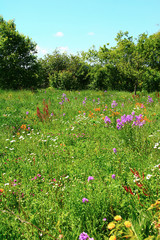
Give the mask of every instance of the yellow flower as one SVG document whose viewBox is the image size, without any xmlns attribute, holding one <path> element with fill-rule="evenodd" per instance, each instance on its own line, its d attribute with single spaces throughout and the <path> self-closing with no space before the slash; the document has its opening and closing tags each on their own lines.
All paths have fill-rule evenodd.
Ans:
<svg viewBox="0 0 160 240">
<path fill-rule="evenodd" d="M 132 224 L 130 223 L 132 222 L 126 221 L 125 220 L 124 224 L 127 228 L 131 227 Z"/>
<path fill-rule="evenodd" d="M 108 229 L 110 230 L 114 228 L 115 228 L 115 224 L 112 222 L 108 224 Z"/>
<path fill-rule="evenodd" d="M 119 221 L 123 218 L 119 215 L 116 215 L 114 218 L 114 220 Z"/>
<path fill-rule="evenodd" d="M 110 237 L 109 240 L 116 240 L 116 236 L 114 235 Z"/>
<path fill-rule="evenodd" d="M 4 189 L 0 189 L 0 193 L 3 193 Z"/>
</svg>

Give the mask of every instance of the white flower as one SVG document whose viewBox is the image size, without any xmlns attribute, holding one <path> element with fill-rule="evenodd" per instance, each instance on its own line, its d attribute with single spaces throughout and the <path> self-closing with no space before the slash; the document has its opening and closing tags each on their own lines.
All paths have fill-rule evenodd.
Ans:
<svg viewBox="0 0 160 240">
<path fill-rule="evenodd" d="M 16 140 L 11 140 L 10 143 L 16 142 Z"/>
<path fill-rule="evenodd" d="M 152 176 L 153 175 L 149 174 L 146 176 L 146 179 L 150 179 Z"/>
<path fill-rule="evenodd" d="M 3 184 L 6 186 L 10 184 L 8 183 Z"/>
</svg>

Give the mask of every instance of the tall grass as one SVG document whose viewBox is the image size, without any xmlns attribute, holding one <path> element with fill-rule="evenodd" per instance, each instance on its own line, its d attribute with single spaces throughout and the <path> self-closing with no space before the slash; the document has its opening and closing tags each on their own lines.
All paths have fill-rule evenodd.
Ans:
<svg viewBox="0 0 160 240">
<path fill-rule="evenodd" d="M 97 240 L 106 239 L 142 239 L 158 239 L 159 235 L 159 200 L 160 148 L 160 102 L 159 97 L 155 92 L 149 95 L 141 93 L 136 97 L 130 93 L 112 91 L 108 92 L 96 91 L 61 91 L 50 88 L 36 92 L 26 91 L 0 91 L 0 158 L 0 210 L 1 214 L 0 233 L 0 239 L 64 239 L 68 240 L 83 239 L 93 239 Z M 118 122 L 124 118 L 124 114 L 132 119 L 123 122 L 121 128 L 118 129 Z"/>
</svg>

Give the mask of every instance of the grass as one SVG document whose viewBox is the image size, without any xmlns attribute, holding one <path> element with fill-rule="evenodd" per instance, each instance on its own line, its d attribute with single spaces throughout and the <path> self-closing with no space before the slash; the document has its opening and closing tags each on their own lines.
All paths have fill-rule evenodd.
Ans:
<svg viewBox="0 0 160 240">
<path fill-rule="evenodd" d="M 100 91 L 62 91 L 50 88 L 45 90 L 29 91 L 0 91 L 0 158 L 0 210 L 1 214 L 0 233 L 0 239 L 63 239 L 67 240 L 84 239 L 127 239 L 158 239 L 160 230 L 158 224 L 160 220 L 159 211 L 159 200 L 160 138 L 160 104 L 159 95 L 155 93 L 149 95 L 141 93 L 136 97 L 132 93 L 111 91 L 104 92 Z M 123 124 L 122 128 L 117 129 L 117 120 L 125 115 L 129 115 L 133 119 Z M 120 216 L 122 220 L 115 220 L 114 216 Z M 139 122 L 135 120 L 135 116 L 139 116 Z M 88 181 L 89 176 L 94 177 Z M 82 234 L 84 232 L 88 235 Z"/>
</svg>

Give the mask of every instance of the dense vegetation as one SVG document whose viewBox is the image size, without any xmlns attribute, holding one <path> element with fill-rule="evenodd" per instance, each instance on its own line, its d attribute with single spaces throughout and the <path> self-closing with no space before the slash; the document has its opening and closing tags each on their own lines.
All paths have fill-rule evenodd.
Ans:
<svg viewBox="0 0 160 240">
<path fill-rule="evenodd" d="M 42 59 L 37 59 L 36 54 L 36 44 L 31 41 L 29 37 L 25 37 L 17 31 L 14 21 L 7 22 L 0 16 L 0 88 L 9 89 L 35 88 L 51 86 L 60 89 L 74 90 L 87 89 L 121 90 L 133 92 L 145 90 L 149 92 L 158 91 L 160 90 L 160 32 L 154 34 L 150 36 L 144 33 L 140 35 L 136 40 L 126 32 L 119 32 L 116 37 L 117 45 L 114 47 L 109 48 L 108 44 L 100 47 L 98 51 L 93 47 L 86 52 L 82 52 L 74 56 L 72 55 L 62 54 L 56 50 L 52 54 L 48 54 Z"/>
<path fill-rule="evenodd" d="M 147 95 L 141 92 L 136 97 L 129 92 L 107 91 L 65 91 L 49 88 L 45 90 L 31 91 L 9 91 L 1 90 L 0 95 L 0 193 L 0 211 L 1 215 L 0 228 L 0 239 L 5 240 L 35 239 L 96 240 L 109 240 L 131 239 L 144 240 L 159 239 L 160 209 L 159 193 L 160 187 L 160 104 L 159 95 L 154 93 Z"/>
</svg>

